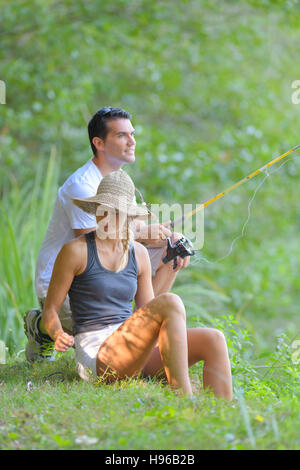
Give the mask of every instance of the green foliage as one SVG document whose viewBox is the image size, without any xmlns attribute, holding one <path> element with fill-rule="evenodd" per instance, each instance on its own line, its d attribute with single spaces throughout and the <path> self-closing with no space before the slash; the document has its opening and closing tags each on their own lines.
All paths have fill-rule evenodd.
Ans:
<svg viewBox="0 0 300 470">
<path fill-rule="evenodd" d="M 255 2 L 226 2 L 216 9 L 212 1 L 174 2 L 170 0 L 160 2 L 116 0 L 112 3 L 98 2 L 20 0 L 12 3 L 2 2 L 2 23 L 1 74 L 7 85 L 7 106 L 1 108 L 2 120 L 1 152 L 3 163 L 11 176 L 31 176 L 37 159 L 47 159 L 50 147 L 55 143 L 64 159 L 61 180 L 87 158 L 90 153 L 85 125 L 97 107 L 107 104 L 120 105 L 132 111 L 138 139 L 138 160 L 133 173 L 153 203 L 160 198 L 197 200 L 248 172 L 249 168 L 259 166 L 273 154 L 297 144 L 298 133 L 293 124 L 297 118 L 297 107 L 291 104 L 291 81 L 297 78 L 298 70 L 293 51 L 297 50 L 297 28 L 293 28 L 299 18 L 299 5 L 291 7 L 288 3 L 259 5 Z M 288 74 L 281 80 L 281 70 L 288 70 Z M 19 161 L 26 161 L 26 168 Z"/>
<path fill-rule="evenodd" d="M 4 196 L 0 202 L 0 219 L 1 223 L 0 242 L 0 249 L 2 261 L 0 268 L 0 338 L 5 341 L 11 352 L 18 348 L 20 343 L 24 342 L 23 318 L 25 311 L 38 305 L 34 288 L 35 263 L 48 223 L 56 195 L 59 166 L 58 160 L 53 152 L 50 157 L 47 165 L 42 161 L 37 164 L 35 178 L 26 182 L 21 186 L 15 184 L 12 190 Z"/>
</svg>

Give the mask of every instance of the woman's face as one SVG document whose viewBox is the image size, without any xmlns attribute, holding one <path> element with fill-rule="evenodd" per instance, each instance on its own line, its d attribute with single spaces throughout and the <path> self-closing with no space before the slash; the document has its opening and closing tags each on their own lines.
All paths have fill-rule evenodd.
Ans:
<svg viewBox="0 0 300 470">
<path fill-rule="evenodd" d="M 123 213 L 116 209 L 109 210 L 106 208 L 99 206 L 96 212 L 97 230 L 97 234 L 99 238 L 104 238 L 117 239 L 122 238 L 125 231 L 126 226 L 127 222 L 127 214 Z"/>
</svg>

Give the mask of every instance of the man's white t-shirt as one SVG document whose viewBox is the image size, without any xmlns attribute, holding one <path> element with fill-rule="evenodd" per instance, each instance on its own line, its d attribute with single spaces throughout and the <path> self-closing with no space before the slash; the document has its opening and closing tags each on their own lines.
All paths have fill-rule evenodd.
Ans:
<svg viewBox="0 0 300 470">
<path fill-rule="evenodd" d="M 96 220 L 94 215 L 88 214 L 83 211 L 73 204 L 72 199 L 74 197 L 83 198 L 95 196 L 99 184 L 102 178 L 100 171 L 91 158 L 87 163 L 72 174 L 59 189 L 55 203 L 53 213 L 48 226 L 47 232 L 37 259 L 35 278 L 35 285 L 36 293 L 38 298 L 45 298 L 46 296 L 52 273 L 54 263 L 59 252 L 64 244 L 74 238 L 74 234 L 73 229 L 83 229 L 96 227 Z"/>
</svg>

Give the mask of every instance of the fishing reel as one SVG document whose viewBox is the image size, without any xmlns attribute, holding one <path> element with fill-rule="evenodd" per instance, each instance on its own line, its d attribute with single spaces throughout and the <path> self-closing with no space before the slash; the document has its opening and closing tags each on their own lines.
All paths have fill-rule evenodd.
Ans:
<svg viewBox="0 0 300 470">
<path fill-rule="evenodd" d="M 182 237 L 174 243 L 174 245 L 171 244 L 170 238 L 167 238 L 167 244 L 168 242 L 166 255 L 162 260 L 164 264 L 166 264 L 170 261 L 173 260 L 173 269 L 176 269 L 177 265 L 177 256 L 180 256 L 182 258 L 195 255 L 195 251 L 193 249 L 193 245 L 191 241 L 185 237 Z"/>
</svg>

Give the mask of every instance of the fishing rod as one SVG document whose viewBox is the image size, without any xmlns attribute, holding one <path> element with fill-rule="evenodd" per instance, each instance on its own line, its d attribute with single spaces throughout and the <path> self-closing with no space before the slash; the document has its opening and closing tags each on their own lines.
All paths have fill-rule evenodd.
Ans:
<svg viewBox="0 0 300 470">
<path fill-rule="evenodd" d="M 190 212 L 170 223 L 170 227 L 172 228 L 180 222 L 185 219 L 189 218 L 196 213 L 222 197 L 240 185 L 251 179 L 271 166 L 287 156 L 293 152 L 300 148 L 300 144 L 299 144 L 280 156 L 274 159 L 265 165 L 242 179 L 224 191 L 220 193 L 214 197 L 208 200 L 201 205 Z"/>
<path fill-rule="evenodd" d="M 184 220 L 189 218 L 212 203 L 219 199 L 230 192 L 237 187 L 256 176 L 258 174 L 263 172 L 276 163 L 287 156 L 295 151 L 300 148 L 300 144 L 299 144 L 283 154 L 275 158 L 262 167 L 253 172 L 222 192 L 213 197 L 194 209 L 188 213 L 182 216 L 170 223 L 170 228 L 173 229 L 179 222 L 183 222 Z M 195 254 L 193 250 L 193 246 L 191 241 L 184 237 L 178 240 L 173 246 L 168 238 L 168 244 L 167 253 L 163 260 L 165 264 L 173 259 L 174 261 L 174 268 L 175 266 L 175 260 L 178 255 L 183 258 L 187 256 L 192 256 Z"/>
</svg>

